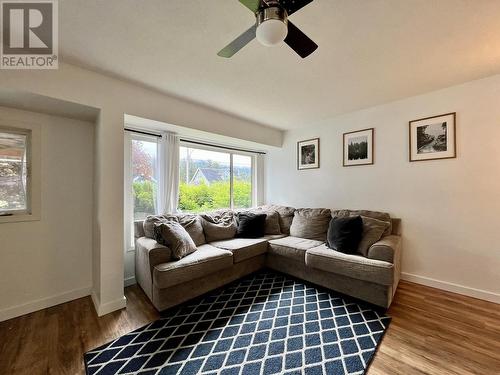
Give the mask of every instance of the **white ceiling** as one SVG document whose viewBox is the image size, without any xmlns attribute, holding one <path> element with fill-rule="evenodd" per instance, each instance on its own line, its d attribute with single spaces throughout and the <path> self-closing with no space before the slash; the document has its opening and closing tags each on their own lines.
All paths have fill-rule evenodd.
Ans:
<svg viewBox="0 0 500 375">
<path fill-rule="evenodd" d="M 319 49 L 304 61 L 285 45 L 267 49 L 254 41 L 231 59 L 217 57 L 217 52 L 254 22 L 254 16 L 236 0 L 60 0 L 60 46 L 62 57 L 65 61 L 134 81 L 161 91 L 208 105 L 266 125 L 283 129 L 297 128 L 340 114 L 422 93 L 487 76 L 500 73 L 500 0 L 317 0 L 289 18 L 319 45 Z"/>
</svg>

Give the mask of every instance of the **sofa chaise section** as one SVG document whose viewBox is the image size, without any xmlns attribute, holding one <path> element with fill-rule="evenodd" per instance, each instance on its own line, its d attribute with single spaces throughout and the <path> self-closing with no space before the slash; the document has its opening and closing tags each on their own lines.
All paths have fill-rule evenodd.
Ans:
<svg viewBox="0 0 500 375">
<path fill-rule="evenodd" d="M 199 245 L 195 252 L 175 261 L 171 259 L 171 250 L 167 247 L 160 244 L 154 239 L 146 237 L 142 221 L 134 222 L 136 247 L 135 258 L 135 268 L 136 280 L 156 308 L 161 311 L 201 295 L 263 268 L 265 264 L 265 253 L 267 249 L 267 238 L 253 240 L 245 239 L 234 239 Z"/>
<path fill-rule="evenodd" d="M 357 254 L 347 254 L 332 251 L 324 244 L 307 250 L 305 257 L 305 265 L 311 268 L 330 272 L 334 272 L 341 275 L 382 285 L 392 285 L 394 277 L 393 264 L 388 262 L 367 258 Z"/>
<path fill-rule="evenodd" d="M 325 271 L 309 267 L 304 264 L 279 256 L 268 254 L 265 262 L 267 267 L 312 283 L 338 292 L 373 304 L 382 307 L 387 308 L 392 300 L 393 294 L 393 287 L 353 278 L 329 271 Z"/>
<path fill-rule="evenodd" d="M 167 288 L 163 288 L 153 285 L 152 291 L 153 295 L 151 300 L 154 306 L 160 311 L 167 309 L 199 296 L 230 283 L 252 273 L 257 271 L 265 266 L 265 255 L 259 255 L 215 272 L 202 276 L 192 273 L 190 280 Z"/>
<path fill-rule="evenodd" d="M 233 257 L 231 251 L 220 249 L 209 244 L 205 244 L 198 247 L 197 251 L 188 255 L 181 259 L 176 261 L 170 261 L 158 264 L 153 267 L 153 283 L 157 288 L 162 289 L 172 287 L 192 280 L 194 274 L 198 278 L 204 277 L 227 268 L 233 267 Z"/>
<path fill-rule="evenodd" d="M 400 278 L 401 252 L 400 219 L 386 219 L 391 221 L 390 232 L 369 248 L 367 257 L 357 254 L 345 254 L 331 250 L 322 241 L 314 246 L 310 246 L 314 240 L 300 241 L 292 237 L 288 237 L 277 241 L 270 241 L 266 262 L 267 267 L 342 293 L 371 303 L 386 308 L 390 306 Z M 370 211 L 363 211 L 364 214 L 373 214 L 380 218 L 381 214 Z M 344 216 L 347 210 L 341 210 Z M 276 242 L 281 245 L 276 246 Z M 287 243 L 287 247 L 282 245 Z"/>
</svg>

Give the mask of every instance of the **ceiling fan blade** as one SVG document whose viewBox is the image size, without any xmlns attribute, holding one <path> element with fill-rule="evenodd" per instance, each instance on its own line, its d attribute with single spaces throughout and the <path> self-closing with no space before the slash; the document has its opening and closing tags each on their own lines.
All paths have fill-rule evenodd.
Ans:
<svg viewBox="0 0 500 375">
<path fill-rule="evenodd" d="M 239 0 L 242 4 L 253 12 L 256 13 L 258 10 L 260 6 L 261 0 Z"/>
<path fill-rule="evenodd" d="M 218 52 L 218 56 L 226 58 L 230 58 L 231 57 L 245 46 L 256 37 L 256 25 L 253 25 L 247 30 L 220 51 Z"/>
<path fill-rule="evenodd" d="M 290 15 L 296 12 L 304 7 L 313 1 L 314 0 L 280 0 L 280 3 L 282 7 L 286 9 L 288 15 Z"/>
<path fill-rule="evenodd" d="M 303 58 L 307 57 L 317 49 L 318 45 L 314 42 L 306 35 L 292 23 L 288 20 L 288 33 L 285 39 L 285 43 L 294 50 L 297 54 Z"/>
</svg>

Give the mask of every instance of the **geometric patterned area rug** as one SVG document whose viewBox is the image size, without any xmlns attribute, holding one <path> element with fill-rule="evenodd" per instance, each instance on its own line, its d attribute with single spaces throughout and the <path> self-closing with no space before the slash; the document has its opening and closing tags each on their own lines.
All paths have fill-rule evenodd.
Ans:
<svg viewBox="0 0 500 375">
<path fill-rule="evenodd" d="M 134 374 L 148 375 L 187 374 L 252 375 L 287 374 L 330 374 L 364 374 L 391 319 L 378 312 L 374 307 L 307 283 L 272 271 L 262 271 L 239 280 L 225 287 L 165 312 L 160 319 L 85 354 L 84 361 L 88 375 Z"/>
</svg>

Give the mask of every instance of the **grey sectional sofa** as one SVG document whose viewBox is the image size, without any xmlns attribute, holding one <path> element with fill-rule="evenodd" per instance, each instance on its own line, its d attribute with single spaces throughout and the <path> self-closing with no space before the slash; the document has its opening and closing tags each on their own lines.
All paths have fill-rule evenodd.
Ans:
<svg viewBox="0 0 500 375">
<path fill-rule="evenodd" d="M 325 216 L 325 209 L 300 209 L 273 205 L 260 207 L 263 212 L 277 212 L 279 216 L 279 225 L 281 234 L 270 234 L 258 239 L 235 238 L 199 244 L 197 251 L 177 261 L 172 261 L 169 249 L 154 240 L 147 222 L 135 222 L 136 253 L 135 264 L 136 280 L 157 309 L 161 311 L 198 296 L 265 267 L 279 271 L 385 308 L 390 306 L 400 278 L 401 251 L 400 220 L 392 218 L 386 213 L 370 211 L 328 210 L 328 219 L 332 216 L 359 215 L 385 220 L 390 223 L 381 240 L 370 247 L 366 257 L 360 254 L 353 255 L 345 254 L 330 249 L 325 245 L 328 220 L 319 221 L 309 220 L 307 215 L 318 213 Z M 303 238 L 290 235 L 290 229 L 293 234 L 300 233 L 311 238 Z M 306 212 L 306 217 L 299 220 L 300 212 Z M 314 228 L 307 228 L 310 222 Z"/>
</svg>

